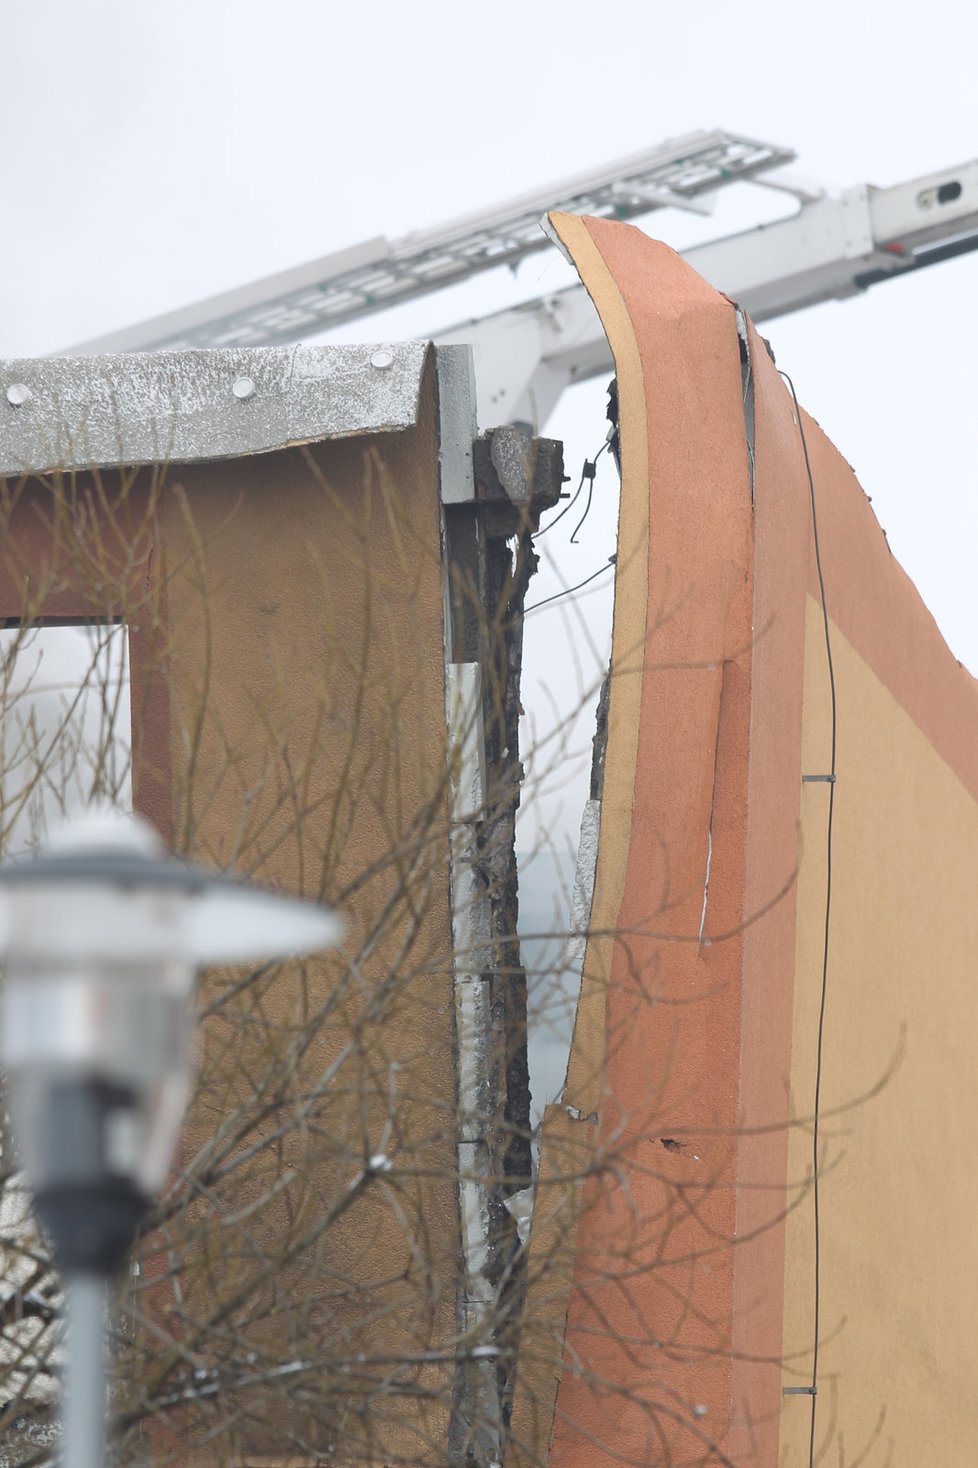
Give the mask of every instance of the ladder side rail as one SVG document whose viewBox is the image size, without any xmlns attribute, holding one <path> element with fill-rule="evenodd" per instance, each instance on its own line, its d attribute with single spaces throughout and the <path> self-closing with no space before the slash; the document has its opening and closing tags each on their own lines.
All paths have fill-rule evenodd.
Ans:
<svg viewBox="0 0 978 1468">
<path fill-rule="evenodd" d="M 407 301 L 504 264 L 513 265 L 548 246 L 537 225 L 541 214 L 554 208 L 630 219 L 667 206 L 710 211 L 714 194 L 723 186 L 759 176 L 794 160 L 792 151 L 720 130 L 692 134 L 495 206 L 391 242 L 382 237 L 69 349 L 74 354 L 221 346 L 256 346 L 290 342 Z"/>
</svg>

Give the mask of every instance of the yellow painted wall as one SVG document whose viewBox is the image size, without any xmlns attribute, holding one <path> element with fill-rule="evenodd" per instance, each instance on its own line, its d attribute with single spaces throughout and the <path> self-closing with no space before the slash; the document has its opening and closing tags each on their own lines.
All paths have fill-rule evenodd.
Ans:
<svg viewBox="0 0 978 1468">
<path fill-rule="evenodd" d="M 615 615 L 615 663 L 625 631 L 645 627 L 639 710 L 627 678 L 611 684 L 607 802 L 602 814 L 593 923 L 565 1099 L 578 1109 L 559 1117 L 543 1156 L 559 1177 L 570 1139 L 593 1146 L 593 1170 L 572 1227 L 574 1198 L 557 1188 L 539 1240 L 560 1266 L 530 1284 L 550 1332 L 525 1418 L 527 1439 L 548 1447 L 551 1468 L 662 1461 L 807 1468 L 813 1396 L 783 1392 L 811 1382 L 815 1279 L 813 1128 L 827 878 L 826 818 L 834 788 L 833 880 L 819 1128 L 820 1353 L 813 1461 L 840 1465 L 971 1464 L 978 1456 L 973 1238 L 978 1188 L 978 1075 L 971 1038 L 978 946 L 978 684 L 951 654 L 917 592 L 897 562 L 849 465 L 801 408 L 752 326 L 744 380 L 734 307 L 663 246 L 611 220 L 553 218 L 603 318 L 615 355 L 621 408 L 622 504 Z M 818 559 L 835 655 L 838 708 L 837 783 L 802 779 L 831 772 L 830 705 Z M 754 397 L 749 465 L 744 401 Z M 615 952 L 611 964 L 593 964 L 602 943 Z M 553 1339 L 565 1317 L 562 1359 Z"/>
<path fill-rule="evenodd" d="M 839 715 L 829 958 L 823 1047 L 820 1194 L 821 1238 L 821 1340 L 816 1446 L 830 1462 L 851 1462 L 871 1444 L 866 1463 L 972 1463 L 978 1458 L 978 1385 L 974 1324 L 978 1316 L 978 1283 L 974 1263 L 978 1178 L 978 1089 L 973 1032 L 978 956 L 978 809 L 974 797 L 836 625 L 831 626 Z M 827 784 L 808 783 L 803 787 L 791 1089 L 797 1122 L 789 1142 L 789 1179 L 811 1177 L 811 1129 L 825 908 Z M 788 1218 L 785 1281 L 784 1382 L 804 1382 L 811 1368 L 814 1278 L 814 1216 L 810 1193 Z M 830 700 L 821 609 L 810 596 L 806 617 L 803 769 L 816 773 L 828 769 Z M 785 1466 L 807 1464 L 811 1399 L 792 1395 L 783 1402 L 781 1460 Z"/>
<path fill-rule="evenodd" d="M 268 1116 L 251 1125 L 242 1147 L 285 1122 L 288 1133 L 243 1172 L 207 1192 L 188 1249 L 182 1314 L 167 1306 L 166 1327 L 184 1343 L 226 1298 L 242 1290 L 243 1341 L 272 1362 L 311 1357 L 321 1364 L 304 1404 L 287 1383 L 256 1390 L 231 1435 L 241 1461 L 334 1444 L 340 1461 L 442 1461 L 452 1392 L 458 1250 L 444 697 L 443 601 L 433 374 L 428 370 L 416 429 L 176 471 L 163 508 L 167 586 L 173 821 L 178 846 L 291 890 L 339 901 L 348 930 L 343 956 L 289 965 L 205 1022 L 204 1082 L 192 1114 L 184 1156 L 190 1161 L 253 1098 L 274 1071 Z M 380 1152 L 393 1166 L 323 1228 L 369 1156 Z M 224 1408 L 205 1403 L 188 1414 L 187 1438 L 204 1443 Z M 398 1367 L 433 1351 L 442 1364 Z M 203 987 L 205 1005 L 227 980 L 223 975 Z"/>
</svg>

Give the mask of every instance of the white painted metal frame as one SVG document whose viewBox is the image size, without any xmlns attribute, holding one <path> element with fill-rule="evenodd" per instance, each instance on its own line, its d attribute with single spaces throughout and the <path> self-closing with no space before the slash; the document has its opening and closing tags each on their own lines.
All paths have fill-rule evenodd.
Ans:
<svg viewBox="0 0 978 1468">
<path fill-rule="evenodd" d="M 795 216 L 684 251 L 684 259 L 759 322 L 832 299 L 845 299 L 877 283 L 978 247 L 978 164 L 976 160 L 886 188 L 860 185 L 831 198 L 787 180 L 776 180 L 799 198 L 800 210 Z M 504 422 L 525 421 L 541 429 L 567 385 L 615 370 L 605 334 L 583 286 L 575 286 L 491 316 L 466 322 L 437 334 L 436 342 L 468 341 L 474 346 L 481 427 L 488 428 Z M 763 177 L 756 181 L 770 187 L 774 181 Z"/>
</svg>

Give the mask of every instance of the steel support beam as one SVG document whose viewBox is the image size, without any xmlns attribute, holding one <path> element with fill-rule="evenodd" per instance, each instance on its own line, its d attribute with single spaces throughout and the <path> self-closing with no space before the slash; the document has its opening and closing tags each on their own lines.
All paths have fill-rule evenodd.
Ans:
<svg viewBox="0 0 978 1468">
<path fill-rule="evenodd" d="M 826 301 L 849 298 L 875 284 L 978 248 L 978 159 L 887 188 L 862 185 L 832 197 L 790 186 L 802 205 L 796 215 L 682 252 L 690 265 L 760 322 Z M 436 342 L 467 341 L 474 347 L 481 428 L 509 421 L 525 421 L 541 431 L 567 385 L 614 371 L 601 324 L 582 286 L 575 286 L 491 316 L 462 323 L 436 335 Z"/>
</svg>

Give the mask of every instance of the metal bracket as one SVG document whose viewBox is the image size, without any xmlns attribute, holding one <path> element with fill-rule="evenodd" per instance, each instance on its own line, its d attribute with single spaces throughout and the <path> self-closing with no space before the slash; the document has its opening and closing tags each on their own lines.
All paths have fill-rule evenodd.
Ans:
<svg viewBox="0 0 978 1468">
<path fill-rule="evenodd" d="M 467 345 L 440 345 L 435 348 L 438 388 L 438 428 L 441 501 L 445 505 L 472 502 L 476 496 L 473 462 L 473 441 L 477 432 L 475 371 L 472 348 Z"/>
</svg>

